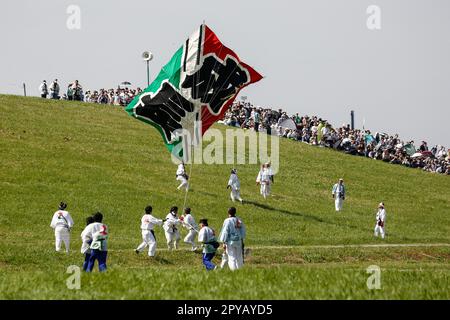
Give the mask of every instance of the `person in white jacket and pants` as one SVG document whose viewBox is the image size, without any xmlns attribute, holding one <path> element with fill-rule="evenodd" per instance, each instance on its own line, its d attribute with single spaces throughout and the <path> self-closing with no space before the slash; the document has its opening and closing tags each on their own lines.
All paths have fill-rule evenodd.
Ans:
<svg viewBox="0 0 450 320">
<path fill-rule="evenodd" d="M 224 222 L 220 233 L 219 240 L 223 245 L 224 250 L 226 250 L 227 260 L 230 270 L 236 270 L 242 267 L 244 262 L 243 245 L 244 245 L 243 241 L 246 236 L 246 228 L 243 222 L 240 218 L 236 217 L 236 208 L 232 207 L 228 209 L 228 218 L 224 220 Z"/>
<path fill-rule="evenodd" d="M 343 178 L 339 179 L 338 183 L 334 184 L 332 190 L 332 196 L 335 200 L 335 209 L 337 212 L 341 211 L 343 207 L 343 203 L 345 199 L 345 187 L 343 179 L 341 179 Z"/>
<path fill-rule="evenodd" d="M 59 99 L 59 95 L 60 87 L 57 81 L 59 80 L 55 79 L 50 86 L 50 98 L 53 99 Z"/>
<path fill-rule="evenodd" d="M 66 251 L 68 254 L 70 247 L 70 231 L 74 224 L 73 220 L 69 212 L 65 210 L 67 207 L 67 203 L 61 202 L 57 211 L 53 215 L 50 226 L 54 229 L 55 235 L 55 248 L 58 253 L 61 249 L 61 245 L 64 241 Z"/>
<path fill-rule="evenodd" d="M 242 204 L 243 200 L 240 195 L 240 183 L 239 179 L 237 175 L 237 170 L 232 168 L 228 183 L 227 188 L 231 188 L 231 191 L 230 196 L 232 201 L 234 202 L 237 200 L 241 202 Z"/>
<path fill-rule="evenodd" d="M 47 98 L 48 92 L 48 87 L 46 81 L 47 80 L 42 80 L 44 81 L 40 84 L 39 89 L 39 90 L 41 97 L 42 98 Z"/>
<path fill-rule="evenodd" d="M 189 244 L 192 246 L 191 251 L 193 251 L 197 250 L 197 247 L 195 243 L 195 236 L 197 235 L 198 231 L 198 227 L 196 223 L 194 218 L 191 213 L 191 207 L 190 209 L 189 207 L 184 209 L 184 215 L 181 216 L 180 219 L 182 222 L 183 227 L 185 227 L 188 231 L 188 233 L 184 239 L 184 242 Z"/>
<path fill-rule="evenodd" d="M 185 188 L 186 191 L 188 191 L 189 187 L 188 179 L 189 179 L 188 175 L 186 174 L 185 167 L 184 163 L 180 163 L 178 166 L 176 173 L 176 180 L 180 181 L 181 182 L 177 189 L 178 190 Z"/>
<path fill-rule="evenodd" d="M 383 202 L 381 202 L 378 207 L 378 210 L 376 216 L 376 225 L 374 231 L 375 238 L 376 236 L 377 238 L 379 233 L 381 234 L 381 238 L 384 239 L 385 237 L 385 229 L 386 213 Z"/>
<path fill-rule="evenodd" d="M 156 252 L 156 245 L 157 247 L 156 239 L 154 231 L 154 227 L 157 225 L 162 226 L 163 222 L 163 219 L 158 219 L 152 215 L 152 206 L 147 206 L 145 209 L 145 213 L 141 219 L 141 224 L 142 236 L 143 242 L 135 250 L 136 253 L 138 253 L 145 249 L 147 246 L 149 247 L 148 254 L 149 257 L 154 257 Z"/>
<path fill-rule="evenodd" d="M 268 169 L 266 164 L 261 165 L 261 170 L 260 170 L 256 179 L 256 183 L 260 185 L 260 192 L 262 196 L 263 196 L 265 200 L 270 194 L 271 184 L 271 171 Z"/>
<path fill-rule="evenodd" d="M 174 249 L 178 249 L 178 244 L 181 238 L 180 235 L 179 231 L 177 227 L 181 224 L 181 220 L 179 220 L 177 215 L 178 211 L 178 207 L 175 206 L 171 208 L 169 213 L 166 217 L 165 221 L 163 225 L 163 229 L 164 229 L 167 242 L 168 249 L 170 250 Z"/>
</svg>

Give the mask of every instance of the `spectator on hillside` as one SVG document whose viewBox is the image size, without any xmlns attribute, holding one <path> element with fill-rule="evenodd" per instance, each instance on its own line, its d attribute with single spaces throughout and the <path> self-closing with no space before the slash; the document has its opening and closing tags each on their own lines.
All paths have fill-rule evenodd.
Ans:
<svg viewBox="0 0 450 320">
<path fill-rule="evenodd" d="M 46 81 L 47 80 L 42 80 L 44 81 L 40 84 L 39 89 L 39 90 L 41 97 L 41 98 L 45 98 L 46 100 L 48 93 L 48 87 Z"/>
<path fill-rule="evenodd" d="M 420 147 L 419 148 L 419 149 L 421 152 L 428 151 L 428 149 L 427 142 L 423 141 L 422 142 L 422 143 Z"/>
<path fill-rule="evenodd" d="M 73 101 L 73 93 L 72 84 L 69 84 L 67 90 L 67 99 L 71 101 L 72 99 Z"/>
<path fill-rule="evenodd" d="M 261 118 L 261 116 L 258 109 L 254 108 L 254 109 L 252 113 L 252 117 L 254 124 L 254 129 L 257 133 L 259 131 L 259 127 Z"/>
<path fill-rule="evenodd" d="M 82 87 L 79 83 L 78 80 L 74 80 L 76 81 L 72 84 L 70 86 L 72 90 L 72 92 L 73 100 L 78 101 L 83 101 L 83 92 Z"/>
<path fill-rule="evenodd" d="M 301 141 L 305 143 L 333 148 L 344 152 L 348 154 L 364 156 L 394 164 L 398 164 L 413 168 L 420 168 L 426 171 L 448 174 L 450 163 L 447 149 L 442 146 L 435 146 L 428 154 L 428 144 L 424 141 L 417 151 L 414 145 L 414 141 L 404 142 L 400 139 L 398 134 L 390 135 L 383 133 L 377 133 L 373 134 L 368 130 L 351 129 L 350 124 L 344 124 L 338 128 L 333 128 L 330 124 L 316 116 L 301 116 L 297 115 L 289 117 L 282 109 L 274 110 L 267 108 L 254 108 L 250 102 L 244 103 L 237 100 L 226 112 L 222 122 L 227 125 L 267 132 L 269 134 L 276 134 L 280 137 Z M 289 118 L 295 122 L 297 129 L 286 130 L 278 126 L 282 121 Z M 255 123 L 255 112 L 260 113 L 259 124 Z M 422 156 L 411 157 L 415 152 L 426 153 Z"/>
<path fill-rule="evenodd" d="M 56 99 L 56 100 L 60 99 L 59 94 L 60 89 L 59 85 L 57 81 L 59 80 L 55 79 L 50 86 L 50 98 L 52 99 Z"/>
</svg>

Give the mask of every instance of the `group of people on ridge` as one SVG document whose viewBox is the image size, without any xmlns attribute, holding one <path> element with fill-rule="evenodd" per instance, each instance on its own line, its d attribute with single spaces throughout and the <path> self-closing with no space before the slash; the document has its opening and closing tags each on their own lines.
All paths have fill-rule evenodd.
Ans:
<svg viewBox="0 0 450 320">
<path fill-rule="evenodd" d="M 256 184 L 260 186 L 260 194 L 266 199 L 270 194 L 271 190 L 271 186 L 274 182 L 274 174 L 271 168 L 270 161 L 261 165 L 261 168 L 256 178 Z M 231 171 L 229 179 L 227 185 L 227 189 L 231 189 L 230 197 L 233 202 L 238 201 L 242 203 L 244 201 L 241 196 L 240 193 L 241 184 L 237 174 L 237 169 L 233 168 Z M 185 165 L 182 161 L 178 166 L 176 173 L 176 180 L 180 181 L 180 184 L 177 188 L 177 190 L 185 189 L 185 191 L 189 191 L 189 177 L 186 172 Z"/>
</svg>

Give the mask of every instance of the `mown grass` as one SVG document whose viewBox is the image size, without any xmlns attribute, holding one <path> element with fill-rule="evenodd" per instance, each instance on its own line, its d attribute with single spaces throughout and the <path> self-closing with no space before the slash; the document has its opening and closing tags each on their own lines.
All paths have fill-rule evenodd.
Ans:
<svg viewBox="0 0 450 320">
<path fill-rule="evenodd" d="M 273 249 L 259 256 L 255 246 L 282 246 L 379 243 L 372 235 L 376 205 L 381 201 L 385 202 L 388 214 L 386 243 L 450 243 L 450 178 L 343 154 L 286 140 L 280 140 L 280 171 L 275 178 L 272 197 L 264 202 L 254 181 L 259 168 L 255 165 L 237 165 L 244 197 L 249 203 L 236 206 L 248 229 L 247 246 L 255 247 L 254 254 L 242 272 L 207 275 L 202 270 L 198 256 L 182 253 L 158 252 L 161 260 L 152 263 L 142 256 L 133 256 L 132 250 L 140 241 L 139 221 L 144 207 L 152 203 L 156 216 L 163 217 L 171 205 L 183 206 L 184 192 L 176 192 L 175 166 L 171 161 L 159 135 L 153 128 L 131 118 L 122 110 L 116 107 L 0 95 L 0 143 L 1 159 L 0 182 L 0 266 L 1 274 L 2 298 L 57 298 L 61 295 L 68 298 L 146 298 L 187 298 L 188 283 L 166 280 L 183 274 L 198 291 L 188 296 L 193 299 L 203 299 L 207 296 L 230 298 L 231 292 L 213 287 L 220 283 L 225 286 L 238 283 L 238 298 L 346 298 L 349 293 L 353 298 L 391 297 L 427 297 L 423 288 L 434 297 L 448 297 L 448 290 L 439 293 L 433 283 L 439 279 L 448 284 L 448 273 L 434 271 L 448 268 L 448 255 L 443 254 L 437 261 L 422 261 L 419 254 L 405 260 L 415 271 L 400 271 L 402 259 L 396 259 L 389 254 L 408 256 L 408 249 L 385 248 L 379 252 L 380 261 L 387 264 L 392 283 L 412 277 L 418 279 L 420 285 L 409 287 L 405 284 L 396 292 L 384 289 L 375 294 L 357 290 L 354 294 L 343 289 L 351 284 L 348 268 L 364 251 L 349 251 L 344 260 L 323 258 L 318 248 L 299 255 L 289 254 L 291 249 Z M 77 264 L 81 261 L 79 237 L 86 216 L 98 210 L 102 211 L 110 230 L 110 271 L 105 275 L 82 276 L 94 284 L 75 294 L 59 287 L 69 264 Z M 192 167 L 191 182 L 193 192 L 189 193 L 188 202 L 196 219 L 207 217 L 212 227 L 218 231 L 231 203 L 226 186 L 231 165 L 202 165 Z M 51 216 L 60 200 L 66 201 L 76 224 L 73 230 L 72 243 L 73 252 L 67 257 L 53 253 L 53 234 L 49 226 Z M 347 186 L 348 196 L 342 213 L 336 214 L 331 196 L 331 185 L 340 177 L 344 177 Z M 289 275 L 298 272 L 305 280 L 303 289 L 283 294 L 276 293 L 289 285 Z M 206 277 L 214 285 L 203 295 L 195 286 L 197 282 L 205 281 Z M 105 291 L 94 290 L 96 281 L 103 281 L 111 288 Z M 162 229 L 156 229 L 160 249 L 164 246 Z M 356 268 L 356 274 L 366 278 L 365 264 Z M 329 286 L 313 283 L 316 277 L 329 280 Z M 153 283 L 148 289 L 140 285 L 141 278 Z M 30 290 L 23 290 L 21 282 L 30 284 Z M 347 280 L 333 280 L 332 273 Z M 272 273 L 273 283 L 264 281 Z M 253 281 L 251 287 L 244 281 Z M 419 252 L 428 254 L 423 247 Z"/>
<path fill-rule="evenodd" d="M 247 262 L 246 267 L 238 272 L 223 270 L 212 272 L 205 272 L 202 268 L 199 255 L 187 251 L 175 252 L 161 251 L 156 259 L 138 256 L 131 252 L 111 252 L 110 267 L 107 273 L 81 274 L 81 288 L 77 290 L 68 290 L 66 282 L 70 275 L 66 273 L 66 266 L 80 261 L 76 254 L 55 256 L 49 249 L 47 253 L 49 260 L 45 261 L 32 271 L 28 268 L 19 272 L 12 270 L 4 270 L 0 276 L 0 298 L 5 299 L 180 299 L 352 299 L 449 299 L 450 271 L 445 263 L 450 253 L 427 249 L 427 254 L 418 260 L 414 258 L 414 252 L 405 255 L 404 249 L 395 251 L 396 258 L 388 257 L 378 249 L 368 253 L 353 250 L 341 253 L 330 250 L 304 252 L 300 249 L 287 251 L 259 251 Z M 367 272 L 367 268 L 375 264 L 381 268 L 381 288 L 377 290 L 367 289 L 367 279 L 372 274 Z M 278 257 L 273 264 L 272 257 Z"/>
</svg>

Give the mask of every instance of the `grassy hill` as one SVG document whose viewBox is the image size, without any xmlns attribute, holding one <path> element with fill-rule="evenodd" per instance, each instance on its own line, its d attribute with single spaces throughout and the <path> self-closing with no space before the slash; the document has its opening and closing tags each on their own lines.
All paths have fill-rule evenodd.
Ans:
<svg viewBox="0 0 450 320">
<path fill-rule="evenodd" d="M 156 259 L 150 260 L 145 254 L 137 255 L 132 251 L 141 241 L 139 223 L 145 206 L 152 203 L 156 217 L 164 217 L 172 204 L 182 207 L 185 193 L 176 190 L 175 166 L 171 161 L 158 132 L 151 127 L 133 119 L 117 107 L 0 95 L 0 145 L 1 155 L 0 188 L 0 298 L 68 298 L 77 299 L 100 298 L 192 299 L 233 298 L 275 299 L 310 298 L 450 298 L 450 246 L 363 247 L 358 244 L 450 244 L 450 181 L 448 177 L 352 156 L 287 140 L 280 140 L 280 172 L 276 175 L 272 197 L 264 201 L 254 183 L 259 168 L 254 165 L 237 165 L 242 187 L 242 195 L 249 203 L 236 206 L 248 229 L 247 246 L 254 250 L 244 269 L 234 273 L 223 270 L 207 274 L 202 268 L 200 255 L 187 251 L 187 246 L 176 252 L 158 250 Z M 231 203 L 226 185 L 231 165 L 202 165 L 193 166 L 188 203 L 196 220 L 207 216 L 212 227 L 219 231 Z M 82 275 L 82 289 L 69 291 L 66 286 L 66 268 L 72 264 L 80 265 L 83 257 L 79 252 L 81 231 L 86 217 L 98 210 L 103 212 L 110 231 L 109 271 L 105 274 Z M 72 252 L 68 255 L 55 253 L 53 246 L 54 237 L 49 225 L 53 213 L 61 200 L 66 201 L 76 224 L 72 233 Z M 331 185 L 340 177 L 344 177 L 348 193 L 343 212 L 336 214 L 331 196 Z M 385 201 L 387 212 L 387 240 L 373 239 L 376 206 L 381 201 Z M 366 268 L 374 263 L 383 269 L 382 290 L 368 290 Z M 159 249 L 165 249 L 164 235 L 161 228 L 156 231 Z M 205 291 L 203 281 L 208 281 L 211 287 Z M 225 126 L 215 125 L 216 129 L 225 130 Z M 354 245 L 338 247 L 333 245 Z"/>
</svg>

